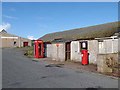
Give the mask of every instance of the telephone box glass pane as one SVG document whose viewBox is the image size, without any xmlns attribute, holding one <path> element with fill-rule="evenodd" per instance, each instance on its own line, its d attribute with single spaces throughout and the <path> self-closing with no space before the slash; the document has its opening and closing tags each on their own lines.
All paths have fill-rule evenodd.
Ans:
<svg viewBox="0 0 120 90">
<path fill-rule="evenodd" d="M 41 45 L 40 42 L 38 47 L 39 49 L 39 54 L 41 57 L 41 50 L 42 52 L 41 47 Z"/>
</svg>

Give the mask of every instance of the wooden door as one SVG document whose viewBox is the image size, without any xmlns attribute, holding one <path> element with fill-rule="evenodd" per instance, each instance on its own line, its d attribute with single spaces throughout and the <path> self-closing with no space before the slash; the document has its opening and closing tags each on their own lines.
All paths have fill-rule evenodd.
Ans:
<svg viewBox="0 0 120 90">
<path fill-rule="evenodd" d="M 47 57 L 47 45 L 48 44 L 44 43 L 44 57 Z"/>
<path fill-rule="evenodd" d="M 23 46 L 25 47 L 28 46 L 28 42 L 23 42 Z"/>
<path fill-rule="evenodd" d="M 65 58 L 66 62 L 68 60 L 70 60 L 71 54 L 71 42 L 67 42 L 65 45 Z"/>
</svg>

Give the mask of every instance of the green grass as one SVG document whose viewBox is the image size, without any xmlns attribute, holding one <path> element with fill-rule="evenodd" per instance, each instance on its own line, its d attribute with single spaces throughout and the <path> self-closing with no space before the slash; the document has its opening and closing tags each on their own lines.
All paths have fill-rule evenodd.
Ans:
<svg viewBox="0 0 120 90">
<path fill-rule="evenodd" d="M 33 57 L 34 55 L 34 47 L 26 47 L 26 49 L 24 55 L 28 56 L 29 57 Z"/>
</svg>

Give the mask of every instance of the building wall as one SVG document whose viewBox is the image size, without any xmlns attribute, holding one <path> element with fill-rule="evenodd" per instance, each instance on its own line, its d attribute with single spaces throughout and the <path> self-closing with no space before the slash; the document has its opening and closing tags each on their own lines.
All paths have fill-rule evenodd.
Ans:
<svg viewBox="0 0 120 90">
<path fill-rule="evenodd" d="M 0 35 L 0 48 L 2 48 L 2 40 Z"/>
<path fill-rule="evenodd" d="M 89 58 L 89 62 L 92 63 L 96 64 L 97 62 L 98 48 L 98 41 L 96 40 L 88 40 L 88 48 Z"/>
<path fill-rule="evenodd" d="M 89 63 L 97 64 L 98 60 L 97 62 L 99 54 L 111 53 L 115 53 L 118 52 L 118 39 L 113 39 L 115 40 L 109 39 L 107 40 L 103 40 L 103 42 L 98 42 L 98 40 L 87 40 L 88 42 L 88 47 L 89 59 Z M 47 44 L 47 57 L 51 57 L 53 60 L 64 61 L 65 61 L 65 43 L 60 43 L 58 48 L 56 45 L 57 44 Z M 74 61 L 81 62 L 82 58 L 81 52 L 80 52 L 81 50 L 80 45 L 80 41 L 72 41 L 71 44 L 71 60 Z"/>
<path fill-rule="evenodd" d="M 19 39 L 20 47 L 23 47 L 23 43 L 26 42 L 28 42 L 28 46 L 31 46 L 31 40 L 23 38 L 18 37 L 20 38 Z"/>
<path fill-rule="evenodd" d="M 88 42 L 88 47 L 89 59 L 89 63 L 93 63 L 96 64 L 98 51 L 98 41 L 96 40 L 87 40 Z M 72 41 L 71 44 L 71 60 L 74 61 L 81 62 L 82 58 L 80 46 L 80 41 Z"/>
<path fill-rule="evenodd" d="M 47 57 L 52 58 L 52 60 L 65 61 L 65 44 L 63 43 L 59 43 L 59 46 L 57 48 L 56 44 L 47 44 Z"/>
<path fill-rule="evenodd" d="M 19 44 L 18 39 L 10 39 L 4 38 L 6 39 L 2 39 L 2 47 L 15 47 L 19 46 Z M 14 43 L 14 42 L 16 42 L 15 46 Z"/>
<path fill-rule="evenodd" d="M 120 54 L 120 37 L 118 40 L 118 51 Z"/>
<path fill-rule="evenodd" d="M 71 60 L 74 61 L 81 62 L 81 58 L 80 45 L 79 41 L 72 41 L 71 44 Z"/>
<path fill-rule="evenodd" d="M 106 39 L 108 40 L 103 40 L 103 42 L 99 42 L 99 54 L 104 54 L 113 53 L 117 53 L 118 51 L 118 41 L 120 40 L 116 39 Z"/>
<path fill-rule="evenodd" d="M 119 58 L 120 60 L 119 53 L 118 53 L 120 49 L 118 46 L 120 45 L 118 45 L 120 40 L 120 38 L 118 39 L 107 39 L 102 41 L 104 42 L 99 42 L 99 52 L 98 57 L 97 68 L 99 72 L 114 72 L 112 70 L 114 69 L 112 67 L 108 67 L 108 65 L 112 66 L 113 65 L 116 63 L 118 63 Z"/>
<path fill-rule="evenodd" d="M 31 40 L 18 37 L 18 39 L 4 38 L 0 39 L 2 40 L 2 47 L 23 47 L 23 42 L 28 42 L 28 46 L 31 46 Z M 16 44 L 13 43 L 16 42 Z"/>
<path fill-rule="evenodd" d="M 53 54 L 52 49 L 52 44 L 47 44 L 47 57 L 51 58 L 50 57 L 52 58 L 52 52 Z"/>
</svg>

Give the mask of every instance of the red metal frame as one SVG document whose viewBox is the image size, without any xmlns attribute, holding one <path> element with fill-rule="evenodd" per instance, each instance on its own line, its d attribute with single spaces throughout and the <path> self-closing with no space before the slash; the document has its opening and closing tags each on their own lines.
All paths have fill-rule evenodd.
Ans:
<svg viewBox="0 0 120 90">
<path fill-rule="evenodd" d="M 43 58 L 44 56 L 44 48 L 43 41 L 41 40 L 35 40 L 34 43 L 34 57 L 37 58 Z"/>
</svg>

